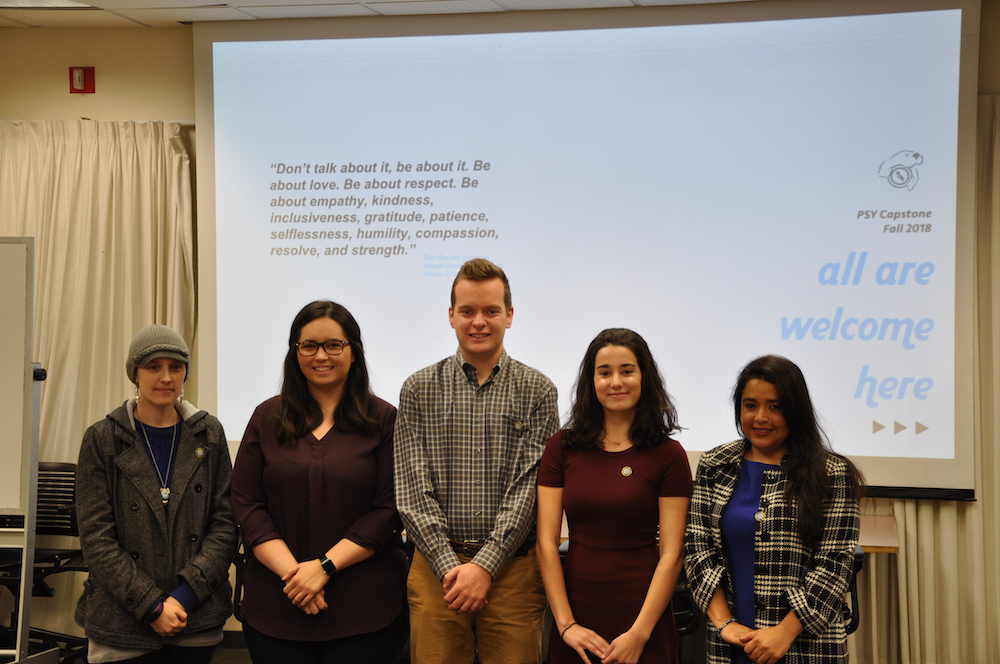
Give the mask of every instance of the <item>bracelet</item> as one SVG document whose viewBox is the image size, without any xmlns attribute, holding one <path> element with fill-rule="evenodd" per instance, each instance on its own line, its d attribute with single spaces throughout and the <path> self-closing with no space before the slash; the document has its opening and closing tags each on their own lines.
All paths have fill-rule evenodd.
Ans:
<svg viewBox="0 0 1000 664">
<path fill-rule="evenodd" d="M 717 629 L 721 633 L 725 627 L 732 623 L 737 622 L 738 622 L 736 618 L 735 617 L 731 617 L 730 619 L 723 623 L 724 624 Z"/>
<path fill-rule="evenodd" d="M 565 628 L 564 628 L 560 634 L 560 638 L 562 638 L 568 630 L 569 629 L 573 626 L 580 624 L 576 622 L 572 622 Z"/>
<path fill-rule="evenodd" d="M 160 597 L 157 602 L 147 614 L 147 619 L 149 624 L 156 622 L 163 612 L 164 608 L 164 600 Z"/>
</svg>

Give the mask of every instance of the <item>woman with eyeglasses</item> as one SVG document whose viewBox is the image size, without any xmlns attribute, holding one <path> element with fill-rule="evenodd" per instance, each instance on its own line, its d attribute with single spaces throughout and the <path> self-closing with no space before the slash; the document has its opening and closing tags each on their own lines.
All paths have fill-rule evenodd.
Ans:
<svg viewBox="0 0 1000 664">
<path fill-rule="evenodd" d="M 407 568 L 393 492 L 393 432 L 396 408 L 372 395 L 359 327 L 347 308 L 327 300 L 307 304 L 292 321 L 281 394 L 260 404 L 250 420 L 235 463 L 232 487 L 232 510 L 250 559 L 244 578 L 245 594 L 240 605 L 248 651 L 255 664 L 282 662 L 396 663 L 408 636 L 405 584 Z"/>
</svg>

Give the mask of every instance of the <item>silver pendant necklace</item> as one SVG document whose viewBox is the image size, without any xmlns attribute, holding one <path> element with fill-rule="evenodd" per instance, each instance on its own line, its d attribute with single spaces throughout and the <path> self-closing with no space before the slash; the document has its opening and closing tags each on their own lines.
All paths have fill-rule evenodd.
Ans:
<svg viewBox="0 0 1000 664">
<path fill-rule="evenodd" d="M 164 505 L 167 504 L 170 496 L 170 489 L 167 485 L 167 477 L 169 477 L 171 464 L 172 466 L 174 450 L 177 439 L 177 432 L 179 428 L 179 422 L 173 426 L 173 435 L 168 459 L 167 474 L 166 476 L 161 472 L 152 449 L 144 424 L 140 421 L 136 420 L 142 433 L 159 481 L 161 501 Z"/>
</svg>

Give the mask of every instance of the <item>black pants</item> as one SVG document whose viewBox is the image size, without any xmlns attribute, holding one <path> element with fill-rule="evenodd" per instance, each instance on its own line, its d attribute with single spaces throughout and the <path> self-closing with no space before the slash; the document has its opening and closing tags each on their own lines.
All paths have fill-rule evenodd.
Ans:
<svg viewBox="0 0 1000 664">
<path fill-rule="evenodd" d="M 287 640 L 268 636 L 256 630 L 246 621 L 243 626 L 244 636 L 253 664 L 398 664 L 403 649 L 407 641 L 409 629 L 407 608 L 404 606 L 396 620 L 387 627 L 372 633 L 356 635 L 333 640 L 316 642 Z"/>
</svg>

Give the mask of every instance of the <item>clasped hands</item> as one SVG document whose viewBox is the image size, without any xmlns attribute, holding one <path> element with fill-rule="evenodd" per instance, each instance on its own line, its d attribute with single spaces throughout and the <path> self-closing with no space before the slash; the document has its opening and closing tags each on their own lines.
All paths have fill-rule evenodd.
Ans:
<svg viewBox="0 0 1000 664">
<path fill-rule="evenodd" d="M 163 609 L 160 615 L 151 625 L 156 633 L 163 637 L 170 637 L 175 636 L 187 627 L 187 613 L 182 605 L 174 597 L 170 596 L 163 601 Z"/>
<path fill-rule="evenodd" d="M 492 583 L 492 575 L 484 568 L 472 562 L 458 565 L 446 573 L 441 581 L 445 593 L 444 598 L 450 609 L 459 614 L 465 614 L 472 613 L 481 609 L 488 603 L 487 595 Z"/>
<path fill-rule="evenodd" d="M 330 577 L 324 572 L 318 558 L 297 563 L 290 568 L 280 579 L 285 583 L 284 592 L 294 605 L 302 610 L 308 615 L 316 615 L 322 610 L 326 609 L 328 605 L 325 600 L 325 592 L 324 588 Z"/>
<path fill-rule="evenodd" d="M 737 621 L 725 626 L 720 633 L 724 641 L 738 647 L 742 648 L 753 663 L 758 664 L 773 664 L 781 659 L 786 653 L 794 639 L 795 635 L 787 633 L 780 625 L 772 627 L 753 630 Z"/>
<path fill-rule="evenodd" d="M 564 642 L 578 653 L 585 664 L 590 664 L 590 660 L 585 652 L 588 651 L 601 659 L 602 664 L 635 664 L 643 652 L 647 639 L 630 630 L 618 636 L 610 643 L 594 631 L 582 625 L 576 623 L 562 630 L 562 638 Z"/>
</svg>

